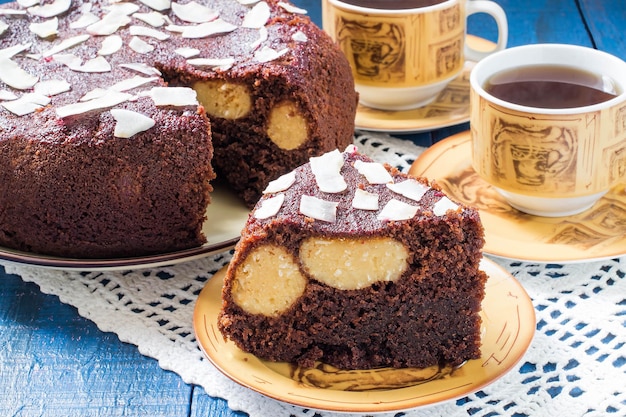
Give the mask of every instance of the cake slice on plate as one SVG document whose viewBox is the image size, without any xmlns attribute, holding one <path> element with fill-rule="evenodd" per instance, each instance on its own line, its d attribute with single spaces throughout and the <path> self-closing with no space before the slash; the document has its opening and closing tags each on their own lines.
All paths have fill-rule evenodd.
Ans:
<svg viewBox="0 0 626 417">
<path fill-rule="evenodd" d="M 481 303 L 487 276 L 479 267 L 484 237 L 478 211 L 452 201 L 435 185 L 422 178 L 410 177 L 389 166 L 374 162 L 351 145 L 342 153 L 336 150 L 317 157 L 271 183 L 249 217 L 227 272 L 222 295 L 223 303 L 218 322 L 220 331 L 240 348 L 266 360 L 289 362 L 309 367 L 318 361 L 344 369 L 367 369 L 377 367 L 426 367 L 440 364 L 457 365 L 480 356 Z"/>
</svg>

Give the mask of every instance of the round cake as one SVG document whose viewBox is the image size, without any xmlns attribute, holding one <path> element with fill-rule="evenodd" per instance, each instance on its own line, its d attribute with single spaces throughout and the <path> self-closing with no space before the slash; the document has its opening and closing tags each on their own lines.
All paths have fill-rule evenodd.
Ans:
<svg viewBox="0 0 626 417">
<path fill-rule="evenodd" d="M 173 251 L 198 246 L 206 240 L 201 231 L 212 188 L 209 182 L 218 176 L 251 207 L 270 181 L 312 157 L 352 142 L 357 99 L 348 62 L 328 36 L 305 16 L 306 12 L 282 1 L 181 1 L 159 0 L 82 2 L 73 0 L 34 1 L 24 0 L 0 6 L 0 247 L 57 256 L 85 258 L 129 257 Z"/>
<path fill-rule="evenodd" d="M 480 358 L 481 332 L 481 307 L 487 275 L 479 269 L 485 233 L 476 210 L 451 201 L 440 189 L 421 178 L 409 177 L 390 167 L 374 162 L 351 147 L 343 153 L 336 150 L 318 157 L 271 183 L 250 216 L 226 273 L 218 325 L 223 335 L 245 351 L 267 360 L 287 362 L 311 368 L 317 361 L 343 369 L 426 367 L 440 365 L 458 366 L 467 360 Z"/>
</svg>

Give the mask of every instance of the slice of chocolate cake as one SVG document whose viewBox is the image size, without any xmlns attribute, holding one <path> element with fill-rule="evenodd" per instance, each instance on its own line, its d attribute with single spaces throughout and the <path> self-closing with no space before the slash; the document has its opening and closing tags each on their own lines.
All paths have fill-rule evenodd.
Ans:
<svg viewBox="0 0 626 417">
<path fill-rule="evenodd" d="M 319 157 L 270 183 L 248 220 L 228 269 L 223 290 L 223 305 L 218 321 L 221 332 L 243 350 L 267 360 L 291 362 L 308 367 L 319 361 L 345 369 L 364 369 L 376 367 L 425 367 L 443 363 L 456 365 L 480 356 L 480 312 L 487 275 L 478 269 L 484 242 L 483 228 L 476 210 L 453 202 L 435 185 L 429 185 L 425 179 L 409 177 L 396 169 L 374 162 L 351 146 L 344 152 L 334 151 Z"/>
</svg>

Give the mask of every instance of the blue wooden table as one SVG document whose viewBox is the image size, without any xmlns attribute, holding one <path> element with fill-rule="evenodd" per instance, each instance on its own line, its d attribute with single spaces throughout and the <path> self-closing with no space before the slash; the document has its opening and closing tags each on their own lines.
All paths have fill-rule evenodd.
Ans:
<svg viewBox="0 0 626 417">
<path fill-rule="evenodd" d="M 8 275 L 0 265 L 0 416 L 6 416 L 8 410 L 28 409 L 14 415 L 69 416 L 113 415 L 169 416 L 229 416 L 246 414 L 230 410 L 223 399 L 209 397 L 202 388 L 188 385 L 176 374 L 162 370 L 156 360 L 141 355 L 134 345 L 121 343 L 115 334 L 102 332 L 90 321 L 80 316 L 75 308 L 62 303 L 57 297 L 43 294 L 35 284 L 23 282 L 20 277 Z M 497 0 L 507 13 L 509 20 L 509 46 L 548 42 L 568 43 L 594 47 L 626 59 L 626 41 L 623 34 L 626 29 L 626 6 L 619 0 Z M 427 146 L 443 138 L 468 129 L 467 124 L 411 136 L 417 144 Z M 489 19 L 478 16 L 470 18 L 469 33 L 493 40 L 496 33 Z M 321 25 L 320 0 L 293 0 L 298 6 L 306 8 L 314 21 Z"/>
</svg>

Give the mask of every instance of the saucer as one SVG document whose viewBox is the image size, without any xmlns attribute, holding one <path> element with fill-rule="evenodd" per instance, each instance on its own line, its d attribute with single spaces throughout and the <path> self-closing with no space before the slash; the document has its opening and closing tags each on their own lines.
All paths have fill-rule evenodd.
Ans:
<svg viewBox="0 0 626 417">
<path fill-rule="evenodd" d="M 471 206 L 478 208 L 485 231 L 485 241 L 484 253 L 515 260 L 563 263 L 609 259 L 626 254 L 626 184 L 617 185 L 587 211 L 576 215 L 552 218 L 535 216 L 523 213 L 511 207 L 496 190 L 477 175 L 471 166 L 471 133 L 467 131 L 452 136 L 437 143 L 426 150 L 413 164 L 408 173 L 436 181 L 451 198 Z"/>
<path fill-rule="evenodd" d="M 470 91 L 469 74 L 475 62 L 466 62 L 462 73 L 445 88 L 435 101 L 426 106 L 412 110 L 400 111 L 389 111 L 370 108 L 359 104 L 355 120 L 356 129 L 372 131 L 396 133 L 415 133 L 447 127 L 468 122 L 470 117 L 469 106 L 469 97 Z M 494 48 L 495 44 L 488 40 L 467 34 L 467 42 L 476 50 L 487 51 Z"/>
<path fill-rule="evenodd" d="M 488 275 L 482 307 L 481 358 L 468 361 L 461 367 L 442 371 L 437 367 L 420 369 L 416 368 L 393 369 L 389 368 L 344 371 L 322 364 L 312 368 L 303 368 L 284 363 L 267 362 L 242 351 L 231 341 L 225 341 L 217 327 L 217 319 L 221 306 L 221 291 L 226 268 L 219 271 L 208 282 L 198 297 L 194 311 L 193 324 L 198 343 L 207 357 L 221 372 L 239 384 L 276 400 L 306 408 L 329 411 L 355 413 L 378 413 L 403 410 L 430 405 L 464 396 L 477 391 L 508 373 L 524 355 L 534 336 L 536 319 L 532 302 L 522 286 L 505 270 L 491 261 L 483 259 L 480 266 Z"/>
</svg>

